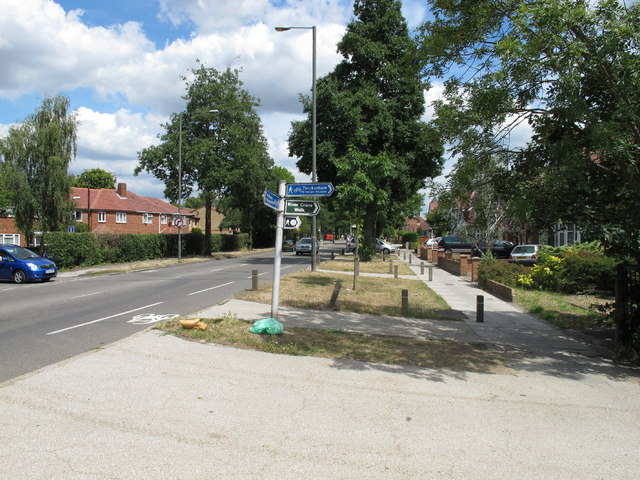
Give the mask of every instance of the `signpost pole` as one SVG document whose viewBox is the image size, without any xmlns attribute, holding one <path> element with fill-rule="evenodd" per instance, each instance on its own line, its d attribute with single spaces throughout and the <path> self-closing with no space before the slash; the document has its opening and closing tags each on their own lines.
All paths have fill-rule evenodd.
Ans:
<svg viewBox="0 0 640 480">
<path fill-rule="evenodd" d="M 275 244 L 273 282 L 272 295 L 271 318 L 277 319 L 279 302 L 280 276 L 281 270 L 281 258 L 283 234 L 284 220 L 285 212 L 284 214 L 285 181 L 281 180 L 278 187 L 279 203 L 279 208 L 277 214 L 276 239 Z"/>
</svg>

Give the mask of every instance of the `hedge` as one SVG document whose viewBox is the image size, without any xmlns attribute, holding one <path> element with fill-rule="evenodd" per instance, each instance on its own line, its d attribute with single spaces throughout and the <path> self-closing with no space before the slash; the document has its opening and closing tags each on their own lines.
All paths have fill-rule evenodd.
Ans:
<svg viewBox="0 0 640 480">
<path fill-rule="evenodd" d="M 82 233 L 50 232 L 45 234 L 44 241 L 46 251 L 54 258 L 59 268 L 86 267 L 103 263 L 114 263 L 127 262 L 177 256 L 178 246 L 178 234 L 103 234 Z M 212 252 L 240 250 L 247 249 L 249 242 L 249 234 L 224 235 L 216 234 L 212 236 Z M 204 249 L 204 237 L 202 233 L 195 232 L 182 235 L 182 247 L 183 255 L 201 255 Z"/>
</svg>

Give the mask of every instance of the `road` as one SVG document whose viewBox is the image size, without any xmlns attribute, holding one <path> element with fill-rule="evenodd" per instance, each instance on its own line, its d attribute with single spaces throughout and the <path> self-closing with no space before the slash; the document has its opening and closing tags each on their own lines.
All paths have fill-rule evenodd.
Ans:
<svg viewBox="0 0 640 480">
<path fill-rule="evenodd" d="M 0 382 L 13 378 L 124 338 L 146 328 L 156 321 L 181 315 L 186 315 L 218 303 L 251 286 L 252 270 L 258 270 L 260 282 L 271 281 L 273 274 L 273 251 L 235 259 L 215 260 L 136 272 L 84 277 L 59 277 L 48 283 L 35 283 L 23 285 L 0 282 Z M 282 253 L 281 274 L 291 273 L 310 266 L 309 256 L 297 256 L 292 253 Z M 330 252 L 330 246 L 322 248 L 321 255 Z"/>
</svg>

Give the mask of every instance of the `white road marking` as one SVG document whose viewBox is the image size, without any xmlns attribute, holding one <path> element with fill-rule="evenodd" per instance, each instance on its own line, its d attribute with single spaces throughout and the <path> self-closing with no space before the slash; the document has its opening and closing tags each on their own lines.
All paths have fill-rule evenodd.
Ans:
<svg viewBox="0 0 640 480">
<path fill-rule="evenodd" d="M 47 333 L 47 335 L 52 335 L 60 333 L 77 328 L 89 325 L 120 316 L 155 306 L 162 304 L 163 302 L 156 303 L 134 309 L 116 314 L 98 319 L 88 322 L 76 325 L 55 331 Z"/>
<path fill-rule="evenodd" d="M 190 293 L 186 296 L 190 296 L 205 292 L 209 291 L 226 286 L 234 283 L 236 282 L 229 282 L 224 284 L 223 284 L 205 289 Z"/>
<path fill-rule="evenodd" d="M 98 295 L 104 292 L 95 292 L 93 293 L 85 294 L 77 296 L 74 296 L 70 298 L 72 299 L 77 299 L 91 296 Z"/>
</svg>

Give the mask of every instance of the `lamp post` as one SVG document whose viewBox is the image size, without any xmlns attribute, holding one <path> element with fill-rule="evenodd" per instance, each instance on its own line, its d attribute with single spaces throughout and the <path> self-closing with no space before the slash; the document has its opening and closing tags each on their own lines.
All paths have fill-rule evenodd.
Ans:
<svg viewBox="0 0 640 480">
<path fill-rule="evenodd" d="M 283 32 L 294 29 L 312 30 L 312 182 L 316 183 L 317 179 L 316 172 L 316 26 L 289 26 L 287 27 L 275 27 L 276 32 Z M 315 214 L 312 218 L 312 271 L 316 271 L 316 247 L 317 249 L 316 240 L 316 218 Z"/>
<path fill-rule="evenodd" d="M 179 144 L 178 167 L 178 221 L 178 262 L 181 263 L 182 259 L 182 245 L 181 230 L 183 222 L 182 215 L 182 144 L 182 126 L 183 114 L 182 111 L 179 115 Z M 207 111 L 210 113 L 216 113 L 220 110 L 212 109 Z"/>
</svg>

